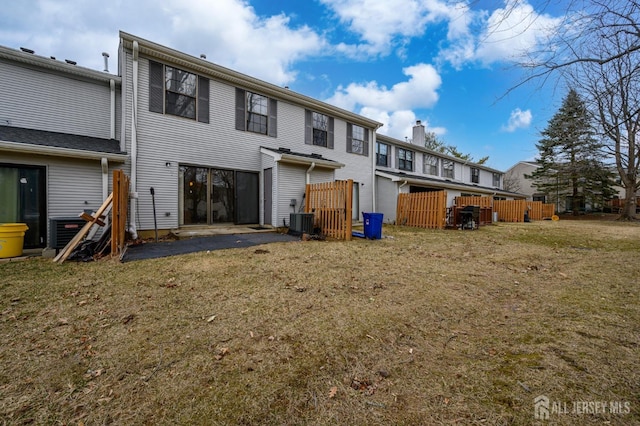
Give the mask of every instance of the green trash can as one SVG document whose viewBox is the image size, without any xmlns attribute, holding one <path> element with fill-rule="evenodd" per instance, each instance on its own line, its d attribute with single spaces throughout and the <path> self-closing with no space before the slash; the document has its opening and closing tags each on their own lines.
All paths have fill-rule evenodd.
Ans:
<svg viewBox="0 0 640 426">
<path fill-rule="evenodd" d="M 8 258 L 21 256 L 23 252 L 24 238 L 25 232 L 30 228 L 24 223 L 5 223 L 0 225 L 0 258 Z"/>
</svg>

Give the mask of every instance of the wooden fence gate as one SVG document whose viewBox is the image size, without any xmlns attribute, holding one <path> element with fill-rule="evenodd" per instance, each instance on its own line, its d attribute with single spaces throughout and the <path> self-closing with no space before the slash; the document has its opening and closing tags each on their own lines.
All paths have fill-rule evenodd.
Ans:
<svg viewBox="0 0 640 426">
<path fill-rule="evenodd" d="M 446 224 L 446 209 L 447 195 L 446 191 L 436 191 L 432 192 L 412 193 L 410 194 L 402 193 L 398 195 L 397 205 L 396 222 L 399 225 L 438 229 L 443 229 Z"/>
<path fill-rule="evenodd" d="M 325 235 L 330 237 L 349 241 L 352 237 L 352 209 L 353 187 L 353 180 L 347 180 L 313 184 L 307 184 L 305 194 L 305 213 L 314 213 L 314 227 L 320 228 L 320 232 Z"/>
<path fill-rule="evenodd" d="M 111 230 L 111 256 L 119 256 L 124 252 L 126 235 L 125 233 L 127 221 L 130 179 L 122 170 L 114 170 L 113 175 L 113 200 Z"/>
</svg>

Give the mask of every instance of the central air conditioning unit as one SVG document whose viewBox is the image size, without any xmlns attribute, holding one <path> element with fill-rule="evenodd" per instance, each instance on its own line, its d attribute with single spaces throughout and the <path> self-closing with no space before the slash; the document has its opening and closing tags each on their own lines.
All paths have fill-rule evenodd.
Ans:
<svg viewBox="0 0 640 426">
<path fill-rule="evenodd" d="M 313 234 L 313 225 L 314 213 L 290 213 L 290 219 L 289 234 L 296 235 L 309 234 Z"/>
<path fill-rule="evenodd" d="M 82 228 L 87 223 L 84 219 L 77 217 L 52 217 L 50 220 L 50 235 L 49 246 L 54 249 L 61 249 L 65 247 Z"/>
</svg>

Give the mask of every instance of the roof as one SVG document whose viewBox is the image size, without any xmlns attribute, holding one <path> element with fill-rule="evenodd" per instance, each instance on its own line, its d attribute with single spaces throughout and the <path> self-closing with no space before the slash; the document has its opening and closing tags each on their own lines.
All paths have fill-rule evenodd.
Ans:
<svg viewBox="0 0 640 426">
<path fill-rule="evenodd" d="M 121 44 L 127 49 L 132 50 L 136 42 L 140 53 L 146 56 L 173 63 L 203 75 L 227 82 L 278 99 L 301 105 L 315 111 L 343 119 L 352 123 L 375 129 L 381 127 L 382 123 L 301 94 L 289 89 L 278 86 L 238 72 L 219 65 L 202 58 L 198 58 L 122 31 L 120 31 Z"/>
<path fill-rule="evenodd" d="M 23 51 L 0 46 L 0 59 L 5 59 L 35 67 L 68 74 L 77 77 L 102 82 L 108 85 L 112 79 L 116 85 L 121 84 L 121 77 L 110 73 L 91 69 L 76 65 L 73 61 L 62 61 L 54 58 L 37 55 L 28 51 Z"/>
<path fill-rule="evenodd" d="M 0 125 L 0 150 L 28 152 L 39 154 L 94 159 L 106 158 L 116 161 L 125 161 L 128 153 L 120 151 L 120 141 L 113 139 L 108 139 L 79 135 L 47 131 Z"/>
<path fill-rule="evenodd" d="M 468 165 L 492 172 L 503 174 L 504 172 L 490 167 L 443 153 L 431 150 L 423 146 L 414 144 L 396 139 L 388 136 L 387 135 L 377 134 L 376 137 L 378 141 L 392 144 L 415 151 L 418 151 L 454 161 L 460 163 L 464 163 Z"/>
<path fill-rule="evenodd" d="M 304 165 L 310 165 L 314 164 L 319 167 L 331 168 L 336 169 L 344 167 L 344 164 L 338 162 L 333 160 L 322 157 L 320 154 L 309 154 L 294 152 L 289 149 L 284 148 L 272 149 L 274 148 L 261 147 L 261 152 L 268 155 L 272 156 L 276 162 L 280 162 Z"/>
<path fill-rule="evenodd" d="M 415 184 L 423 184 L 431 183 L 438 187 L 464 190 L 488 193 L 499 195 L 516 197 L 521 198 L 525 198 L 525 195 L 519 193 L 508 191 L 493 187 L 487 187 L 474 184 L 469 184 L 448 179 L 440 179 L 419 175 L 408 174 L 403 172 L 398 172 L 382 170 L 376 170 L 376 175 L 398 181 L 406 181 Z"/>
</svg>

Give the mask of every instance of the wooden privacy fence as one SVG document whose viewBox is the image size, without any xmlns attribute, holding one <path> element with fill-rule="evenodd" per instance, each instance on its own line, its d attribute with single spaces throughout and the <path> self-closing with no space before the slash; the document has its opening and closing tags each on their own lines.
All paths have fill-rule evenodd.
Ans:
<svg viewBox="0 0 640 426">
<path fill-rule="evenodd" d="M 467 206 L 476 206 L 480 207 L 479 218 L 479 224 L 482 225 L 491 224 L 493 221 L 492 215 L 493 211 L 493 200 L 491 197 L 471 196 L 459 196 L 455 198 L 455 205 L 453 209 L 452 220 L 451 225 L 455 227 L 458 225 L 458 211 Z"/>
<path fill-rule="evenodd" d="M 498 213 L 498 217 L 500 221 L 511 222 L 524 222 L 524 218 L 527 207 L 527 203 L 526 200 L 493 200 L 493 211 Z"/>
<path fill-rule="evenodd" d="M 542 207 L 542 219 L 547 219 L 553 217 L 555 214 L 555 204 L 544 203 Z"/>
<path fill-rule="evenodd" d="M 351 240 L 352 236 L 352 212 L 353 180 L 347 180 L 313 184 L 307 184 L 305 194 L 305 213 L 314 213 L 314 227 L 320 228 L 320 232 L 325 235 L 334 238 L 345 240 Z"/>
<path fill-rule="evenodd" d="M 112 212 L 111 235 L 111 256 L 121 255 L 124 251 L 125 247 L 125 233 L 127 220 L 130 179 L 122 170 L 115 170 L 113 174 L 113 203 Z"/>
<path fill-rule="evenodd" d="M 462 207 L 470 205 L 477 206 L 487 208 L 491 208 L 493 201 L 492 197 L 472 196 L 459 196 L 455 197 L 455 207 Z"/>
<path fill-rule="evenodd" d="M 433 192 L 427 192 L 398 195 L 396 221 L 398 225 L 441 229 L 445 227 L 446 223 L 446 207 L 447 195 L 446 191 L 435 191 Z"/>
</svg>

